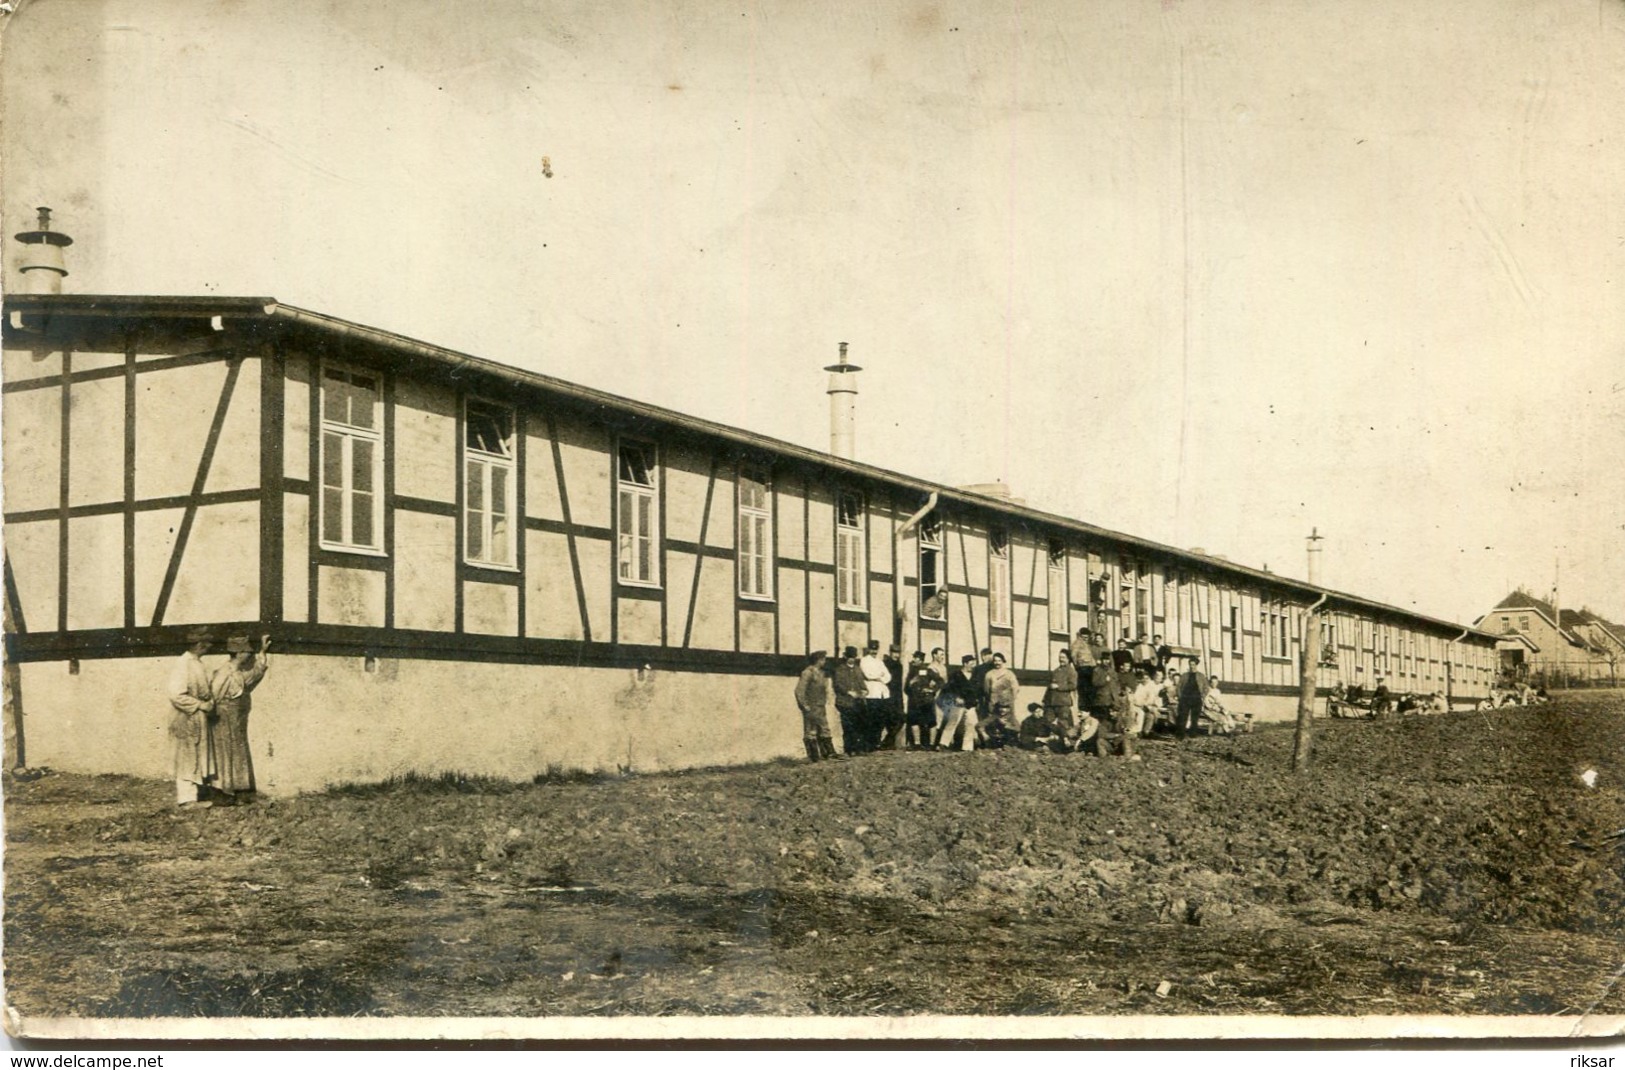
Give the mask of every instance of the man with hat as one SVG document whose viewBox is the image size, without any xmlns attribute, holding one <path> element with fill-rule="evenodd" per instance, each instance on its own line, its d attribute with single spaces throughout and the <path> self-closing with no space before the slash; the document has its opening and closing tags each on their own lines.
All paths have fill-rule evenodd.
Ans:
<svg viewBox="0 0 1625 1070">
<path fill-rule="evenodd" d="M 798 679 L 795 689 L 795 699 L 802 715 L 804 746 L 809 760 L 813 762 L 837 757 L 833 744 L 827 718 L 828 682 L 825 671 L 826 651 L 819 649 L 808 654 L 808 663 Z"/>
<path fill-rule="evenodd" d="M 886 713 L 884 736 L 879 745 L 882 750 L 902 749 L 906 742 L 906 708 L 904 700 L 904 668 L 901 658 L 901 647 L 895 643 L 890 645 L 888 653 L 882 660 L 888 671 L 889 704 Z M 923 654 L 917 653 L 917 657 L 923 658 Z"/>
<path fill-rule="evenodd" d="M 866 651 L 859 664 L 866 686 L 866 697 L 863 729 L 865 742 L 863 750 L 872 752 L 880 748 L 882 738 L 889 725 L 892 701 L 890 689 L 891 672 L 889 668 L 879 655 L 879 640 L 870 640 Z"/>
<path fill-rule="evenodd" d="M 858 663 L 858 651 L 853 645 L 844 648 L 842 660 L 833 671 L 834 700 L 843 730 L 843 749 L 848 756 L 864 753 L 864 740 L 862 726 L 865 699 L 867 692 L 864 677 Z"/>
<path fill-rule="evenodd" d="M 1077 635 L 1070 644 L 1069 653 L 1078 678 L 1077 687 L 1077 700 L 1080 711 L 1089 711 L 1093 697 L 1093 674 L 1100 657 L 1100 651 L 1094 640 L 1090 629 L 1085 626 L 1078 629 Z"/>
<path fill-rule="evenodd" d="M 940 726 L 937 731 L 936 742 L 938 749 L 953 750 L 956 732 L 961 736 L 961 750 L 974 751 L 976 741 L 976 718 L 974 712 L 980 700 L 978 687 L 971 679 L 976 661 L 975 655 L 967 654 L 962 657 L 960 666 L 949 673 L 947 682 L 938 695 L 937 704 L 940 715 Z"/>
<path fill-rule="evenodd" d="M 207 720 L 215 708 L 209 674 L 201 659 L 209 650 L 213 638 L 207 630 L 195 629 L 187 633 L 188 648 L 172 664 L 167 685 L 167 694 L 172 710 L 168 730 L 177 807 L 207 807 L 212 805 L 203 798 L 210 775 Z"/>
</svg>

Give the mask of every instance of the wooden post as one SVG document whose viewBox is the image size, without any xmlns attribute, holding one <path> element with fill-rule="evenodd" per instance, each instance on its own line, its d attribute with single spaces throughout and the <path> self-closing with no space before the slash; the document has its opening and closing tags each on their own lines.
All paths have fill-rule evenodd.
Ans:
<svg viewBox="0 0 1625 1070">
<path fill-rule="evenodd" d="M 22 769 L 26 767 L 26 756 L 21 675 L 16 655 L 15 629 L 9 602 L 7 598 L 0 606 L 3 617 L 4 660 L 3 691 L 4 744 L 11 769 Z"/>
<path fill-rule="evenodd" d="M 1301 649 L 1302 661 L 1299 700 L 1293 752 L 1293 772 L 1304 773 L 1309 770 L 1312 739 L 1312 719 L 1317 687 L 1318 665 L 1320 654 L 1320 637 L 1317 608 L 1324 601 L 1324 597 L 1304 613 L 1303 634 Z"/>
</svg>

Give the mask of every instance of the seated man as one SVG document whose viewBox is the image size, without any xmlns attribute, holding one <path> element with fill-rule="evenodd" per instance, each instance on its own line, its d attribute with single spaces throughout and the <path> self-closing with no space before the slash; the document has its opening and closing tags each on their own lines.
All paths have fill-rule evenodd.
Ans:
<svg viewBox="0 0 1625 1070">
<path fill-rule="evenodd" d="M 1065 735 L 1052 720 L 1041 703 L 1030 703 L 1027 717 L 1021 721 L 1015 740 L 1018 747 L 1029 750 L 1047 749 L 1058 753 L 1070 748 Z"/>
</svg>

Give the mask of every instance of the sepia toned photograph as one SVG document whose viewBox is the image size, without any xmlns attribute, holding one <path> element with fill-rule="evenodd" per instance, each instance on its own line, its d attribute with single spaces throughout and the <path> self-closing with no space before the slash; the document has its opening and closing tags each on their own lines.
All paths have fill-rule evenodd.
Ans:
<svg viewBox="0 0 1625 1070">
<path fill-rule="evenodd" d="M 1572 0 L 888 0 L 855 6 L 764 0 L 504 0 L 462 7 L 419 0 L 12 0 L 0 5 L 0 215 L 3 225 L 4 997 L 6 1032 L 20 1039 L 1018 1039 L 1617 1038 L 1625 1017 L 1625 6 Z"/>
</svg>

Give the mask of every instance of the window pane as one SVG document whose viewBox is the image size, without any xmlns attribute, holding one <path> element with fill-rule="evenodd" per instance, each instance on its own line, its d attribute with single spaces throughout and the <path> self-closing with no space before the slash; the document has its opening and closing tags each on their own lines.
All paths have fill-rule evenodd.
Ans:
<svg viewBox="0 0 1625 1070">
<path fill-rule="evenodd" d="M 466 466 L 466 483 L 465 504 L 470 511 L 483 511 L 485 507 L 485 466 L 477 461 L 470 461 Z"/>
<path fill-rule="evenodd" d="M 490 496 L 490 510 L 493 516 L 506 516 L 508 512 L 508 491 L 511 469 L 492 464 L 489 468 Z"/>
<path fill-rule="evenodd" d="M 323 419 L 348 423 L 348 409 L 349 387 L 345 373 L 338 370 L 330 369 L 325 372 L 322 391 Z"/>
<path fill-rule="evenodd" d="M 470 507 L 465 516 L 465 531 L 466 553 L 471 560 L 484 560 L 484 515 L 482 511 Z"/>
<path fill-rule="evenodd" d="M 374 407 L 377 395 L 377 381 L 370 377 L 356 376 L 352 378 L 353 387 L 351 394 L 350 421 L 354 426 L 370 429 L 374 428 Z"/>
<path fill-rule="evenodd" d="M 646 496 L 640 496 L 638 504 L 639 512 L 639 533 L 637 566 L 639 579 L 648 580 L 654 577 L 652 555 L 653 544 L 650 534 L 652 499 Z"/>
<path fill-rule="evenodd" d="M 374 534 L 374 496 L 369 493 L 357 492 L 351 496 L 352 520 L 352 537 L 351 541 L 354 545 L 371 547 L 376 545 Z"/>
<path fill-rule="evenodd" d="M 351 487 L 358 492 L 371 492 L 374 488 L 374 468 L 375 444 L 369 440 L 357 438 L 350 440 L 352 453 L 351 476 Z"/>
<path fill-rule="evenodd" d="M 513 564 L 513 558 L 509 548 L 508 529 L 508 522 L 506 518 L 493 517 L 491 525 L 491 562 L 503 564 Z"/>
<path fill-rule="evenodd" d="M 322 465 L 323 473 L 323 487 L 342 488 L 343 482 L 344 460 L 343 456 L 344 440 L 342 436 L 327 433 L 323 437 Z"/>
<path fill-rule="evenodd" d="M 343 543 L 343 492 L 337 488 L 325 487 L 322 493 L 322 515 L 321 528 L 323 541 L 330 543 Z"/>
<path fill-rule="evenodd" d="M 465 425 L 465 444 L 468 449 L 505 457 L 512 457 L 513 416 L 508 410 L 470 404 L 467 410 Z"/>
</svg>

